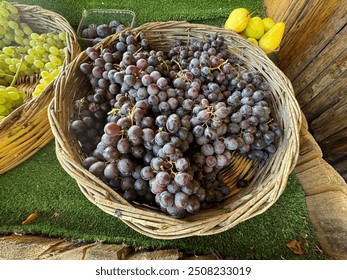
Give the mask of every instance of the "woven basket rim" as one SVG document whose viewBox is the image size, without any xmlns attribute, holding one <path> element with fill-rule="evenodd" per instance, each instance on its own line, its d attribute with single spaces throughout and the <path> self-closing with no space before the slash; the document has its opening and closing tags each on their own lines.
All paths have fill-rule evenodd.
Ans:
<svg viewBox="0 0 347 280">
<path fill-rule="evenodd" d="M 47 108 L 50 102 L 54 97 L 55 79 L 49 84 L 48 84 L 41 94 L 36 97 L 26 101 L 20 106 L 13 111 L 0 122 L 0 174 L 6 172 L 19 164 L 35 153 L 46 144 L 53 139 L 53 135 L 50 130 L 47 113 Z M 66 19 L 58 13 L 48 10 L 37 5 L 30 5 L 15 3 L 10 3 L 17 8 L 22 19 L 35 31 L 41 33 L 40 31 L 52 32 L 59 30 L 66 33 L 67 43 L 67 49 L 65 58 L 63 64 L 64 69 L 81 50 L 74 30 Z M 14 152 L 11 149 L 17 145 L 21 147 Z M 20 130 L 24 133 L 16 135 Z M 22 135 L 27 135 L 26 139 Z"/>
<path fill-rule="evenodd" d="M 255 176 L 256 180 L 263 179 L 260 187 L 256 186 L 250 191 L 246 190 L 233 196 L 233 204 L 224 204 L 220 209 L 204 210 L 199 213 L 178 220 L 165 214 L 150 210 L 140 205 L 136 205 L 125 202 L 112 194 L 113 190 L 81 166 L 81 157 L 74 154 L 73 147 L 69 146 L 71 140 L 64 126 L 68 118 L 61 109 L 68 97 L 62 97 L 62 92 L 66 93 L 66 85 L 79 78 L 75 71 L 79 63 L 88 59 L 84 51 L 80 53 L 58 79 L 56 94 L 48 108 L 49 119 L 56 142 L 56 151 L 59 162 L 68 174 L 75 179 L 83 194 L 93 203 L 105 212 L 117 217 L 133 229 L 147 236 L 159 239 L 174 239 L 192 236 L 213 234 L 222 232 L 236 225 L 241 222 L 260 214 L 267 210 L 277 199 L 282 193 L 286 185 L 289 174 L 294 168 L 299 154 L 299 130 L 301 123 L 301 115 L 299 106 L 295 98 L 291 83 L 281 70 L 272 62 L 262 50 L 237 34 L 218 27 L 202 24 L 195 24 L 184 21 L 170 21 L 166 22 L 151 22 L 130 30 L 148 32 L 149 37 L 156 40 L 156 45 L 163 46 L 168 43 L 168 38 L 188 38 L 204 34 L 218 33 L 234 44 L 231 51 L 235 51 L 241 56 L 250 58 L 247 62 L 264 73 L 266 79 L 272 81 L 268 71 L 278 79 L 278 84 L 272 85 L 278 99 L 287 103 L 278 105 L 286 117 L 285 122 L 286 128 L 282 143 L 287 149 L 281 148 L 277 152 L 262 169 L 261 172 L 265 172 L 268 176 L 259 175 Z M 95 48 L 100 48 L 116 40 L 118 33 L 108 37 L 96 45 Z M 277 173 L 274 178 L 272 169 L 274 165 Z M 258 59 L 253 61 L 252 58 Z"/>
</svg>

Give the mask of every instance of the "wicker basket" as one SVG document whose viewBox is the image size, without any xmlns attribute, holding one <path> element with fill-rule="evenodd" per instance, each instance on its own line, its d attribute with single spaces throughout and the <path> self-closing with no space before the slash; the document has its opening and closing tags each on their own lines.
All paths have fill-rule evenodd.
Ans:
<svg viewBox="0 0 347 280">
<path fill-rule="evenodd" d="M 47 115 L 47 107 L 54 96 L 53 91 L 54 87 L 53 80 L 45 89 L 41 94 L 34 99 L 29 99 L 0 122 L 0 174 L 5 172 L 16 166 L 27 159 L 38 151 L 43 146 L 53 139 L 53 135 L 51 131 Z M 80 47 L 78 43 L 76 34 L 66 19 L 55 13 L 37 6 L 32 6 L 12 3 L 18 10 L 22 21 L 27 23 L 33 31 L 38 33 L 55 32 L 65 32 L 67 39 L 67 50 L 63 66 L 64 67 L 72 61 L 80 51 Z M 33 85 L 29 78 L 29 82 L 21 86 L 28 87 L 28 90 L 33 89 Z"/>
<path fill-rule="evenodd" d="M 144 205 L 132 204 L 128 202 L 100 180 L 85 169 L 81 163 L 83 156 L 80 152 L 79 146 L 70 133 L 69 126 L 73 112 L 72 103 L 86 94 L 90 87 L 88 79 L 77 70 L 80 64 L 88 59 L 86 53 L 82 52 L 69 66 L 58 79 L 55 98 L 49 106 L 49 117 L 53 133 L 55 135 L 57 156 L 62 166 L 77 182 L 84 195 L 93 203 L 107 213 L 117 217 L 132 228 L 145 235 L 159 239 L 174 239 L 192 236 L 210 235 L 225 231 L 246 220 L 262 213 L 270 207 L 278 198 L 286 187 L 288 176 L 296 164 L 299 148 L 299 129 L 301 122 L 301 116 L 299 107 L 294 97 L 292 86 L 288 79 L 268 58 L 259 48 L 235 33 L 219 28 L 206 25 L 192 24 L 185 22 L 155 22 L 146 24 L 134 29 L 143 32 L 148 39 L 152 48 L 165 51 L 178 39 L 185 41 L 195 38 L 199 39 L 208 34 L 218 33 L 223 35 L 231 50 L 244 59 L 249 66 L 260 71 L 270 84 L 274 99 L 274 118 L 284 127 L 284 135 L 278 143 L 279 148 L 274 156 L 270 157 L 266 164 L 258 168 L 256 163 L 241 157 L 235 157 L 235 161 L 223 173 L 228 175 L 227 184 L 234 189 L 235 178 L 246 176 L 251 179 L 250 184 L 247 188 L 234 190 L 231 196 L 214 208 L 201 210 L 196 214 L 188 216 L 183 219 L 176 219 Z M 105 46 L 117 39 L 117 34 L 103 40 L 96 48 Z"/>
</svg>

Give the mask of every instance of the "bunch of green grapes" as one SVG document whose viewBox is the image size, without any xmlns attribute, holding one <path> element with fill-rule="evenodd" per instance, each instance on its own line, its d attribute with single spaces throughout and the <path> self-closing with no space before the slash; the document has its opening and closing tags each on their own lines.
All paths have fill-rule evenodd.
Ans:
<svg viewBox="0 0 347 280">
<path fill-rule="evenodd" d="M 29 37 L 28 45 L 20 46 L 9 46 L 3 47 L 0 51 L 0 84 L 5 85 L 11 84 L 15 74 L 19 70 L 19 77 L 30 76 L 37 74 L 41 74 L 41 72 L 46 71 L 52 74 L 56 70 L 61 70 L 65 56 L 66 41 L 66 37 L 65 33 L 45 33 L 41 34 L 35 33 L 31 33 Z"/>
<path fill-rule="evenodd" d="M 6 117 L 8 115 L 16 108 L 23 104 L 25 97 L 26 99 L 26 95 L 24 92 L 20 91 L 15 87 L 11 86 L 6 87 L 2 85 L 0 85 L 0 121 Z"/>
<path fill-rule="evenodd" d="M 16 7 L 5 1 L 1 1 L 0 4 L 0 46 L 1 48 L 15 44 L 24 46 L 29 41 L 26 37 L 32 33 L 31 28 L 25 23 L 20 21 L 19 13 Z"/>
<path fill-rule="evenodd" d="M 23 102 L 25 98 L 14 98 L 21 95 L 18 90 L 14 95 L 14 86 L 18 78 L 37 75 L 40 79 L 38 84 L 32 94 L 33 98 L 37 97 L 55 77 L 57 77 L 62 69 L 67 45 L 65 32 L 55 33 L 51 32 L 39 34 L 34 32 L 26 23 L 22 22 L 20 16 L 16 7 L 5 1 L 0 1 L 0 85 L 2 86 L 0 104 L 0 121 L 16 107 L 20 106 Z M 9 92 L 13 99 L 9 98 L 4 92 Z"/>
</svg>

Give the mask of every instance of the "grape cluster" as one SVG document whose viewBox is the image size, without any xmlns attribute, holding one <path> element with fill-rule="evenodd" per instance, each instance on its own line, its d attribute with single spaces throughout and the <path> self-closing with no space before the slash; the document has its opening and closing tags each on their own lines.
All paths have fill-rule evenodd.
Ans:
<svg viewBox="0 0 347 280">
<path fill-rule="evenodd" d="M 121 31 L 125 29 L 126 27 L 125 25 L 116 20 L 112 20 L 107 24 L 104 23 L 99 25 L 94 23 L 90 24 L 82 29 L 81 32 L 81 37 L 86 39 L 91 40 L 91 44 L 94 45 L 101 41 L 103 39 L 110 35 L 114 34 Z"/>
<path fill-rule="evenodd" d="M 31 33 L 30 27 L 25 23 L 19 21 L 18 11 L 16 7 L 5 1 L 0 1 L 0 34 L 1 38 L 0 43 L 0 48 L 1 48 L 15 44 L 22 45 L 22 43 L 25 38 L 25 36 Z"/>
<path fill-rule="evenodd" d="M 143 33 L 127 31 L 120 33 L 117 40 L 102 50 L 90 47 L 85 50 L 90 59 L 80 65 L 80 71 L 89 77 L 92 90 L 87 96 L 75 103 L 71 130 L 80 142 L 83 152 L 87 155 L 83 163 L 84 167 L 120 193 L 126 200 L 155 204 L 166 213 L 175 217 L 183 217 L 188 213 L 194 213 L 221 201 L 231 192 L 219 171 L 230 163 L 234 152 L 253 159 L 265 160 L 276 151 L 276 139 L 283 134 L 279 125 L 273 121 L 271 115 L 269 86 L 260 73 L 253 70 L 249 70 L 241 59 L 229 52 L 222 36 L 213 34 L 200 41 L 192 40 L 186 45 L 179 41 L 167 53 L 150 49 L 148 40 Z"/>
<path fill-rule="evenodd" d="M 0 4 L 0 85 L 4 86 L 9 88 L 8 92 L 13 93 L 13 87 L 16 83 L 17 79 L 29 76 L 33 77 L 39 75 L 39 82 L 32 93 L 32 97 L 38 96 L 43 90 L 61 71 L 65 57 L 66 45 L 66 33 L 46 33 L 40 34 L 33 32 L 27 24 L 21 21 L 20 16 L 16 7 L 7 2 L 3 1 Z M 2 105 L 7 109 L 2 111 L 1 116 L 5 118 L 14 108 L 19 106 L 23 103 L 23 98 L 14 99 L 16 104 L 9 102 L 9 98 L 5 99 L 5 94 L 3 94 Z M 14 98 L 15 95 L 10 95 Z"/>
<path fill-rule="evenodd" d="M 15 87 L 11 86 L 6 87 L 2 85 L 0 85 L 0 121 L 3 119 L 12 112 L 14 108 L 16 108 L 21 105 L 26 97 L 26 94 Z"/>
</svg>

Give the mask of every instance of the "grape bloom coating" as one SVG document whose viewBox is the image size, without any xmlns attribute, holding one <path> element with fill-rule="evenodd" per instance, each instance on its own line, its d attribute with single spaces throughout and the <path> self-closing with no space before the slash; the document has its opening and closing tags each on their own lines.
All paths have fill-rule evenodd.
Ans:
<svg viewBox="0 0 347 280">
<path fill-rule="evenodd" d="M 201 40 L 190 40 L 187 44 L 177 41 L 168 52 L 149 48 L 149 42 L 144 34 L 130 31 L 119 32 L 117 40 L 101 50 L 91 47 L 85 49 L 89 59 L 80 65 L 80 71 L 88 77 L 91 87 L 87 95 L 74 103 L 74 116 L 71 122 L 71 130 L 79 141 L 83 152 L 86 156 L 83 162 L 84 167 L 120 194 L 127 200 L 157 206 L 165 213 L 177 218 L 181 218 L 222 201 L 231 192 L 219 171 L 230 163 L 234 152 L 254 160 L 265 161 L 276 151 L 276 140 L 284 134 L 279 124 L 273 121 L 270 106 L 271 94 L 269 85 L 258 71 L 248 69 L 242 60 L 229 52 L 222 35 L 212 34 Z"/>
</svg>

